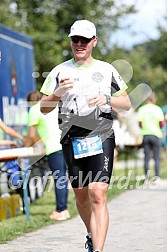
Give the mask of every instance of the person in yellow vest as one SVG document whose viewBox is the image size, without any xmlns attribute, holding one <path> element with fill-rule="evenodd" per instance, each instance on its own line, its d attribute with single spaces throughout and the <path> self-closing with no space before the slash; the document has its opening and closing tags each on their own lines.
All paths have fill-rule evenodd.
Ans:
<svg viewBox="0 0 167 252">
<path fill-rule="evenodd" d="M 141 106 L 138 111 L 138 117 L 139 125 L 141 128 L 141 133 L 143 136 L 144 159 L 144 169 L 146 177 L 147 178 L 151 177 L 150 176 L 149 171 L 149 160 L 153 157 L 155 164 L 155 176 L 158 177 L 160 176 L 160 153 L 162 134 L 162 129 L 164 125 L 164 115 L 162 109 L 157 105 L 156 104 L 156 97 L 154 91 L 148 98 L 145 105 Z"/>
<path fill-rule="evenodd" d="M 60 140 L 61 132 L 58 126 L 58 109 L 56 109 L 51 113 L 47 115 L 43 115 L 40 111 L 40 105 L 41 95 L 39 91 L 33 91 L 28 94 L 27 100 L 30 104 L 29 117 L 29 135 L 32 139 L 36 135 L 36 131 L 43 141 L 45 145 L 46 150 L 46 154 L 48 158 L 48 162 L 51 172 L 52 170 L 54 181 L 55 187 L 56 205 L 55 210 L 50 214 L 50 219 L 57 220 L 65 220 L 70 218 L 70 214 L 67 208 L 68 190 L 68 178 L 66 174 L 66 166 L 63 155 L 62 150 L 62 145 L 60 144 Z"/>
</svg>

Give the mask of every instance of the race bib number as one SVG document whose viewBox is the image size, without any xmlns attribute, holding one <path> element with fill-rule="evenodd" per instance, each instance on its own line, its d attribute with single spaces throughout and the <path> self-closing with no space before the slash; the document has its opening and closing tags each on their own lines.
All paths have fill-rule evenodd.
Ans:
<svg viewBox="0 0 167 252">
<path fill-rule="evenodd" d="M 74 154 L 74 158 L 77 159 L 89 156 L 96 155 L 100 153 L 103 153 L 101 137 L 99 136 L 94 136 L 92 137 L 80 137 L 72 138 L 72 143 Z"/>
</svg>

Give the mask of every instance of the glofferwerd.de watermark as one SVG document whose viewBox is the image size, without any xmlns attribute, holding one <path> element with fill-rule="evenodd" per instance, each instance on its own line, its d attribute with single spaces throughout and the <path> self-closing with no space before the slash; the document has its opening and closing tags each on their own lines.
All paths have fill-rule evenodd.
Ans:
<svg viewBox="0 0 167 252">
<path fill-rule="evenodd" d="M 108 176 L 101 176 L 101 171 L 98 172 L 94 178 L 93 177 L 92 171 L 89 171 L 86 177 L 83 179 L 83 173 L 81 170 L 77 176 L 59 176 L 59 172 L 58 170 L 53 173 L 49 170 L 43 177 L 39 176 L 35 176 L 31 177 L 31 169 L 26 174 L 22 171 L 18 171 L 13 173 L 9 178 L 9 187 L 14 189 L 21 188 L 25 189 L 29 187 L 31 190 L 40 189 L 42 193 L 43 191 L 51 192 L 56 184 L 57 189 L 63 189 L 66 187 L 70 189 L 72 183 L 77 181 L 78 188 L 82 188 L 88 185 L 90 190 L 97 186 L 101 189 L 105 188 L 107 183 L 109 184 L 108 189 L 115 187 L 119 190 L 136 189 L 154 189 L 157 187 L 157 183 L 160 179 L 160 177 L 154 176 L 148 179 L 143 178 L 143 176 L 137 176 L 136 180 L 132 179 L 133 173 L 132 169 L 128 171 L 127 175 L 119 176 L 112 176 L 110 182 Z"/>
</svg>

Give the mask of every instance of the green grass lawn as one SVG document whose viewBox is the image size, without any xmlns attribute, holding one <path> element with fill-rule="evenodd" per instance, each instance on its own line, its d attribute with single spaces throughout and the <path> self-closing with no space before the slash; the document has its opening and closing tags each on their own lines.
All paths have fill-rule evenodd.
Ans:
<svg viewBox="0 0 167 252">
<path fill-rule="evenodd" d="M 5 243 L 16 238 L 17 237 L 22 235 L 28 232 L 34 231 L 38 229 L 55 223 L 55 221 L 50 220 L 49 217 L 50 213 L 55 209 L 55 196 L 53 191 L 49 192 L 46 190 L 43 197 L 30 204 L 30 221 L 26 221 L 26 216 L 22 214 L 22 215 L 2 221 L 0 221 L 0 243 Z M 132 185 L 134 189 L 136 185 L 135 176 L 135 169 L 129 169 L 130 174 L 128 184 L 125 175 L 129 173 L 123 169 L 114 169 L 113 176 L 115 179 L 114 183 L 112 183 L 108 191 L 108 200 L 112 200 L 115 197 L 126 191 Z M 77 214 L 77 210 L 75 204 L 75 199 L 73 191 L 70 188 L 69 192 L 68 207 L 72 218 Z M 161 169 L 161 178 L 167 178 L 166 158 L 162 160 Z M 138 167 L 138 175 L 143 175 L 143 169 Z M 154 171 L 152 168 L 152 175 L 153 177 Z"/>
</svg>

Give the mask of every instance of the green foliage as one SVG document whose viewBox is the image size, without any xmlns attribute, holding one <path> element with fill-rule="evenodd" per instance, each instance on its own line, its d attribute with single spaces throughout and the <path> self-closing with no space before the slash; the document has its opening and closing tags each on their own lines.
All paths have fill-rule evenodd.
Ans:
<svg viewBox="0 0 167 252">
<path fill-rule="evenodd" d="M 162 31 L 160 38 L 156 41 L 149 43 L 149 46 L 151 46 L 151 52 L 150 59 L 152 63 L 154 66 L 158 64 L 160 64 L 163 68 L 167 70 L 167 39 L 167 31 Z"/>
<path fill-rule="evenodd" d="M 167 53 L 166 55 L 167 47 L 167 30 L 164 28 L 160 26 L 159 29 L 160 35 L 159 39 L 149 41 L 143 44 L 142 47 L 143 52 L 141 54 L 141 50 L 139 50 L 138 57 L 139 55 L 141 61 L 144 57 L 146 60 L 142 69 L 143 70 L 141 75 L 142 79 L 145 76 L 145 80 L 150 84 L 152 88 L 156 93 L 158 97 L 158 101 L 157 101 L 160 105 L 164 105 L 167 104 L 167 91 L 166 87 L 167 83 L 167 72 L 166 74 L 167 66 Z M 164 17 L 164 21 L 166 20 L 167 22 L 167 18 L 165 19 Z M 137 46 L 137 52 L 139 48 Z M 144 76 L 143 75 L 144 72 Z"/>
<path fill-rule="evenodd" d="M 133 69 L 133 76 L 128 86 L 129 86 L 131 90 L 141 83 L 145 83 L 149 85 L 153 91 L 157 94 L 157 104 L 162 105 L 166 104 L 167 94 L 167 90 L 164 88 L 167 84 L 167 74 L 162 67 L 162 66 L 158 65 L 152 66 L 150 59 L 150 52 L 146 50 L 147 49 L 143 46 L 138 46 L 140 47 L 135 48 L 128 53 L 126 57 L 127 60 L 131 65 Z"/>
<path fill-rule="evenodd" d="M 0 23 L 3 24 L 8 27 L 12 29 L 18 30 L 19 32 L 19 19 L 15 14 L 15 10 L 14 5 L 12 5 L 13 0 L 1 0 L 0 5 Z"/>
<path fill-rule="evenodd" d="M 110 54 L 111 49 L 110 40 L 111 33 L 119 27 L 119 18 L 130 13 L 134 12 L 134 5 L 120 5 L 118 9 L 116 1 L 106 0 L 87 0 L 82 3 L 80 1 L 68 0 L 41 0 L 43 1 L 35 0 L 14 0 L 16 1 L 9 0 L 5 1 L 3 0 L 1 4 L 5 14 L 1 17 L 1 22 L 9 27 L 21 32 L 27 33 L 29 35 L 33 38 L 35 50 L 35 61 L 36 65 L 35 69 L 39 74 L 39 78 L 37 79 L 38 87 L 39 89 L 43 82 L 47 72 L 51 70 L 56 65 L 72 57 L 69 42 L 67 35 L 69 32 L 71 24 L 77 19 L 87 19 L 92 20 L 96 24 L 98 32 L 99 40 L 98 46 L 95 53 L 95 57 L 98 56 L 102 59 Z M 11 3 L 16 3 L 12 5 L 13 9 L 11 11 Z M 108 61 L 111 60 L 109 56 Z"/>
</svg>

